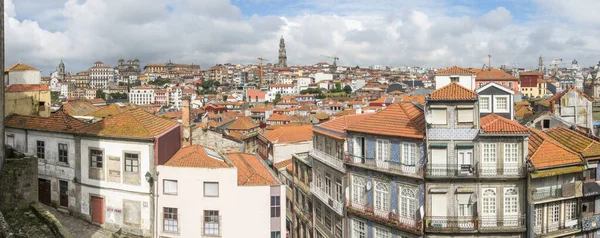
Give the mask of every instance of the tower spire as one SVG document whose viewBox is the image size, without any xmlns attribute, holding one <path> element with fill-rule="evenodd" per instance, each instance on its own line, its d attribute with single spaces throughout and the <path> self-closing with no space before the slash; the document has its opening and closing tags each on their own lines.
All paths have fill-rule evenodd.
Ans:
<svg viewBox="0 0 600 238">
<path fill-rule="evenodd" d="M 278 64 L 277 66 L 281 68 L 287 67 L 287 58 L 286 53 L 285 44 L 283 36 L 281 36 L 279 46 Z"/>
</svg>

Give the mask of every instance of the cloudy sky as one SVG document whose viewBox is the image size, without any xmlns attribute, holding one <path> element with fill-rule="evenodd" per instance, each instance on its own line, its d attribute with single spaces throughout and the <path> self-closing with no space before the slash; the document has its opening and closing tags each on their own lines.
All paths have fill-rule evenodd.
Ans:
<svg viewBox="0 0 600 238">
<path fill-rule="evenodd" d="M 89 68 L 97 59 L 114 66 L 119 58 L 131 59 L 139 58 L 142 63 L 169 61 L 200 64 L 203 69 L 219 63 L 256 63 L 259 56 L 276 63 L 279 37 L 283 36 L 286 40 L 288 64 L 312 64 L 326 59 L 320 55 L 337 55 L 342 65 L 413 65 L 437 67 L 456 65 L 467 67 L 480 67 L 487 62 L 487 54 L 492 55 L 492 66 L 497 67 L 502 64 L 523 67 L 534 67 L 540 54 L 545 57 L 547 64 L 554 58 L 560 58 L 569 63 L 575 58 L 584 66 L 595 64 L 600 60 L 600 15 L 594 12 L 600 8 L 600 0 L 487 0 L 483 1 L 469 0 L 269 0 L 5 0 L 6 65 L 10 65 L 20 61 L 42 69 L 43 76 L 55 69 L 59 61 L 63 58 L 68 71 L 76 72 Z"/>
</svg>

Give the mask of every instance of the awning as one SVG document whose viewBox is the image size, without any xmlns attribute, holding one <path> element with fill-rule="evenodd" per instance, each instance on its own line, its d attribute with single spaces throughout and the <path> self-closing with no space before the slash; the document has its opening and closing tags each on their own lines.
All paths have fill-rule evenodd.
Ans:
<svg viewBox="0 0 600 238">
<path fill-rule="evenodd" d="M 467 144 L 464 143 L 460 144 L 456 144 L 455 147 L 458 148 L 473 148 L 474 146 L 474 144 Z"/>
<path fill-rule="evenodd" d="M 572 167 L 561 168 L 542 170 L 531 173 L 531 178 L 537 178 L 554 176 L 559 175 L 572 173 L 581 172 L 585 170 L 585 166 L 570 166 Z"/>
<path fill-rule="evenodd" d="M 584 196 L 592 196 L 599 195 L 600 193 L 600 184 L 597 182 L 585 182 L 583 185 L 583 190 Z"/>
<path fill-rule="evenodd" d="M 434 143 L 430 144 L 430 147 L 433 148 L 447 148 L 448 146 L 447 144 L 437 143 Z"/>
</svg>

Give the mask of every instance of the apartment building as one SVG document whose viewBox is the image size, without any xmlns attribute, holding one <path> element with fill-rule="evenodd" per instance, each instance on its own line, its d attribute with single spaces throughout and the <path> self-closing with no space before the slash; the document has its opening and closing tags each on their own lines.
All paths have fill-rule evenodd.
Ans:
<svg viewBox="0 0 600 238">
<path fill-rule="evenodd" d="M 524 182 L 525 168 L 527 129 L 515 122 L 495 114 L 491 114 L 479 119 L 479 107 L 477 94 L 454 81 L 446 86 L 438 89 L 428 96 L 425 108 L 427 123 L 427 151 L 428 156 L 425 176 L 427 185 L 425 211 L 425 231 L 428 237 L 443 237 L 476 234 L 483 236 L 506 237 L 523 237 L 525 230 L 525 186 Z"/>
<path fill-rule="evenodd" d="M 168 97 L 168 103 L 170 107 L 173 107 L 178 109 L 181 107 L 182 101 L 182 97 L 183 87 L 170 87 L 167 89 Z"/>
<path fill-rule="evenodd" d="M 309 155 L 312 159 L 312 171 L 314 180 L 310 184 L 310 191 L 313 195 L 313 199 L 315 219 L 315 237 L 333 237 L 337 238 L 348 237 L 345 228 L 345 209 L 344 209 L 346 194 L 345 188 L 347 187 L 346 172 L 344 161 L 347 146 L 346 133 L 345 128 L 366 118 L 369 114 L 358 114 L 339 117 L 318 125 L 313 125 L 313 149 L 309 151 Z"/>
<path fill-rule="evenodd" d="M 582 174 L 585 170 L 585 162 L 578 154 L 560 143 L 542 131 L 530 127 L 531 135 L 529 139 L 529 164 L 531 172 L 527 178 L 530 185 L 528 193 L 529 209 L 528 220 L 530 224 L 528 231 L 528 237 L 565 237 L 572 236 L 581 232 L 581 211 L 579 207 L 583 195 Z"/>
<path fill-rule="evenodd" d="M 548 99 L 551 112 L 559 117 L 563 120 L 581 127 L 587 128 L 591 130 L 593 128 L 592 105 L 593 99 L 574 87 L 571 87 L 561 92 L 556 94 Z"/>
<path fill-rule="evenodd" d="M 163 165 L 158 166 L 158 217 L 156 224 L 158 236 L 165 237 L 285 237 L 285 215 L 286 205 L 285 187 L 260 159 L 252 154 L 240 153 L 230 153 L 223 155 L 209 148 L 198 145 L 191 145 L 181 149 Z"/>
<path fill-rule="evenodd" d="M 316 237 L 314 233 L 313 214 L 315 213 L 313 210 L 313 195 L 311 192 L 309 185 L 313 181 L 312 168 L 312 158 L 308 156 L 308 151 L 302 152 L 292 154 L 293 171 L 292 172 L 293 207 L 292 224 L 293 224 L 292 231 L 293 238 L 311 238 Z M 327 217 L 330 219 L 333 217 Z"/>
<path fill-rule="evenodd" d="M 109 82 L 114 82 L 114 73 L 115 71 L 113 67 L 104 65 L 102 62 L 98 61 L 89 69 L 89 74 L 88 79 L 89 83 L 89 87 L 96 89 L 107 89 L 109 85 Z"/>
<path fill-rule="evenodd" d="M 467 69 L 462 68 L 457 66 L 453 66 L 448 68 L 440 70 L 435 73 L 434 78 L 436 89 L 441 88 L 453 82 L 457 82 L 462 86 L 466 88 L 471 90 L 475 90 L 475 73 Z"/>
<path fill-rule="evenodd" d="M 312 125 L 283 125 L 272 129 L 268 129 L 263 133 L 259 134 L 258 139 L 258 155 L 270 165 L 286 160 L 291 158 L 294 153 L 308 152 L 312 147 Z"/>
<path fill-rule="evenodd" d="M 425 201 L 424 192 L 423 167 L 426 153 L 424 140 L 426 131 L 424 114 L 421 108 L 410 101 L 394 104 L 379 112 L 351 125 L 346 129 L 348 136 L 348 156 L 345 162 L 348 187 L 348 192 L 346 206 L 346 222 L 348 226 L 349 237 L 423 237 L 423 205 Z"/>
<path fill-rule="evenodd" d="M 156 102 L 155 99 L 155 93 L 156 89 L 151 87 L 134 87 L 136 88 L 132 88 L 130 93 L 129 94 L 129 103 L 139 105 L 149 104 L 153 104 Z"/>
</svg>

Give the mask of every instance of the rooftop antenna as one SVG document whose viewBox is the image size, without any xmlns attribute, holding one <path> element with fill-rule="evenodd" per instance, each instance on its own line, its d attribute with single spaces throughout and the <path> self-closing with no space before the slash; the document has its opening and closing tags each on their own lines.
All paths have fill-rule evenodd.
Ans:
<svg viewBox="0 0 600 238">
<path fill-rule="evenodd" d="M 491 71 L 491 55 L 488 55 L 488 71 Z"/>
</svg>

